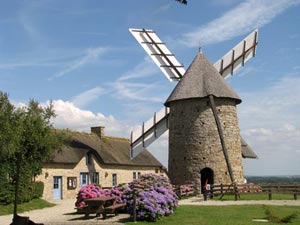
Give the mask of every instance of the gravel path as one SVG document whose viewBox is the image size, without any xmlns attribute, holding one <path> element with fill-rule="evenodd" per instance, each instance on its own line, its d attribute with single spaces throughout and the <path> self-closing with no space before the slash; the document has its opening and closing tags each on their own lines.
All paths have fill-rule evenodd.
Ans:
<svg viewBox="0 0 300 225">
<path fill-rule="evenodd" d="M 37 223 L 43 223 L 46 225 L 93 225 L 97 224 L 114 225 L 119 225 L 123 224 L 130 219 L 128 214 L 120 214 L 115 217 L 110 217 L 105 220 L 102 219 L 102 217 L 99 218 L 91 215 L 89 218 L 85 219 L 83 215 L 78 214 L 74 214 L 74 200 L 63 200 L 59 201 L 53 201 L 57 206 L 27 212 L 19 214 L 22 216 L 28 216 L 33 221 Z M 238 201 L 215 201 L 211 200 L 207 201 L 203 201 L 203 199 L 199 197 L 194 197 L 188 199 L 180 200 L 179 205 L 239 205 L 259 204 L 270 205 L 283 205 L 300 206 L 300 200 L 271 200 L 273 201 L 265 200 L 260 201 L 252 200 L 246 201 L 242 200 Z M 6 216 L 0 216 L 0 225 L 9 225 L 12 221 L 12 215 L 8 215 Z"/>
<path fill-rule="evenodd" d="M 21 216 L 26 216 L 36 223 L 43 223 L 46 225 L 88 225 L 102 224 L 109 225 L 117 225 L 124 224 L 124 221 L 129 221 L 129 214 L 119 214 L 118 216 L 110 217 L 104 220 L 101 216 L 100 218 L 92 214 L 86 219 L 83 214 L 74 214 L 75 211 L 74 206 L 74 200 L 66 199 L 68 200 L 54 201 L 53 202 L 57 206 L 36 210 L 34 210 L 18 214 Z M 0 225 L 9 225 L 12 221 L 12 215 L 8 215 L 6 216 L 0 216 Z"/>
</svg>

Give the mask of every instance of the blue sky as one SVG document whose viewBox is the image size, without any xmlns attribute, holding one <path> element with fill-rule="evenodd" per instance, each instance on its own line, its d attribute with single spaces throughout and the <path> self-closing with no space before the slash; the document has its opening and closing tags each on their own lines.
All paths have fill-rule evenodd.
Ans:
<svg viewBox="0 0 300 225">
<path fill-rule="evenodd" d="M 244 102 L 238 106 L 239 121 L 242 135 L 259 155 L 259 160 L 244 160 L 245 175 L 300 175 L 300 100 L 299 96 L 300 84 L 300 0 L 221 0 L 203 1 L 189 0 L 187 7 L 172 0 L 153 0 L 149 1 L 133 0 L 122 1 L 116 0 L 105 1 L 79 0 L 74 1 L 42 0 L 1 0 L 0 5 L 0 90 L 9 93 L 10 99 L 17 105 L 22 105 L 32 98 L 45 105 L 52 99 L 58 116 L 53 122 L 56 127 L 84 131 L 88 132 L 90 126 L 102 125 L 106 127 L 106 135 L 129 137 L 130 131 L 151 117 L 155 111 L 159 110 L 175 85 L 167 80 L 128 31 L 129 28 L 145 28 L 155 30 L 181 63 L 187 68 L 201 46 L 206 56 L 214 63 L 255 28 L 259 28 L 259 44 L 256 57 L 252 59 L 232 77 L 227 80 Z M 149 148 L 166 166 L 168 134 L 167 133 Z"/>
</svg>

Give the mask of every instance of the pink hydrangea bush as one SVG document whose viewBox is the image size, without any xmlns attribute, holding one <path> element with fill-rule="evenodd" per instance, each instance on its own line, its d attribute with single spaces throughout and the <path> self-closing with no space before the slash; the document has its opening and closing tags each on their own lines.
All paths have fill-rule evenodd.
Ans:
<svg viewBox="0 0 300 225">
<path fill-rule="evenodd" d="M 76 207 L 80 208 L 85 206 L 84 200 L 92 198 L 96 198 L 104 196 L 107 196 L 107 191 L 103 189 L 98 186 L 93 185 L 95 184 L 91 184 L 89 185 L 83 186 L 80 190 L 77 195 L 77 200 L 75 204 Z"/>
<path fill-rule="evenodd" d="M 124 203 L 123 198 L 123 192 L 125 188 L 125 185 L 116 186 L 111 188 L 112 189 L 103 189 L 100 187 L 93 184 L 89 184 L 91 185 L 87 185 L 81 188 L 77 195 L 77 199 L 75 203 L 75 206 L 78 208 L 84 207 L 85 205 L 84 200 L 92 198 L 96 198 L 106 196 L 115 196 L 117 197 L 116 202 L 119 203 Z"/>
</svg>

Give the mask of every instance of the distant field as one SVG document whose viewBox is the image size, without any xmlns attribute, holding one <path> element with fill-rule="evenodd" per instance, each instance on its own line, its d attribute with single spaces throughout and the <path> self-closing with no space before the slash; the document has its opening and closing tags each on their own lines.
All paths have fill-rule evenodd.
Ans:
<svg viewBox="0 0 300 225">
<path fill-rule="evenodd" d="M 269 184 L 273 183 L 284 184 L 300 184 L 300 175 L 298 176 L 246 176 L 247 181 L 248 183 L 263 184 Z"/>
<path fill-rule="evenodd" d="M 265 206 L 259 205 L 245 205 L 243 206 L 181 206 L 177 209 L 173 215 L 166 217 L 159 221 L 155 222 L 157 224 L 173 225 L 184 224 L 211 225 L 258 225 L 262 223 L 252 221 L 255 219 L 262 219 L 266 218 L 265 211 L 266 210 Z M 284 206 L 268 206 L 268 208 L 274 212 L 277 216 L 281 217 L 285 217 L 294 213 L 297 214 L 296 218 L 290 224 L 300 224 L 300 207 Z M 131 222 L 130 223 L 126 223 L 126 225 L 133 224 L 154 224 L 154 223 L 140 222 L 135 223 Z M 279 224 L 269 222 L 268 225 L 275 224 Z"/>
</svg>

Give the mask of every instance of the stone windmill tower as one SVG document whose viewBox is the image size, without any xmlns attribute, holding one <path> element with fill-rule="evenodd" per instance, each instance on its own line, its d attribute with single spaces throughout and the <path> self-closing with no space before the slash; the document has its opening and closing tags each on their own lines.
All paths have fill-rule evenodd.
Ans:
<svg viewBox="0 0 300 225">
<path fill-rule="evenodd" d="M 205 183 L 221 183 L 225 184 L 240 183 L 244 181 L 243 173 L 242 158 L 257 158 L 256 154 L 251 150 L 240 136 L 236 107 L 242 101 L 223 78 L 231 75 L 255 54 L 257 43 L 257 31 L 253 32 L 223 57 L 213 65 L 208 60 L 200 51 L 187 70 L 186 72 L 165 45 L 156 35 L 154 31 L 142 29 L 130 29 L 130 31 L 166 76 L 172 81 L 179 81 L 169 97 L 165 103 L 165 108 L 154 114 L 154 117 L 142 125 L 141 129 L 131 133 L 131 157 L 134 157 L 153 142 L 169 128 L 169 161 L 168 170 L 170 179 L 173 184 L 194 184 L 198 193 Z"/>
</svg>

